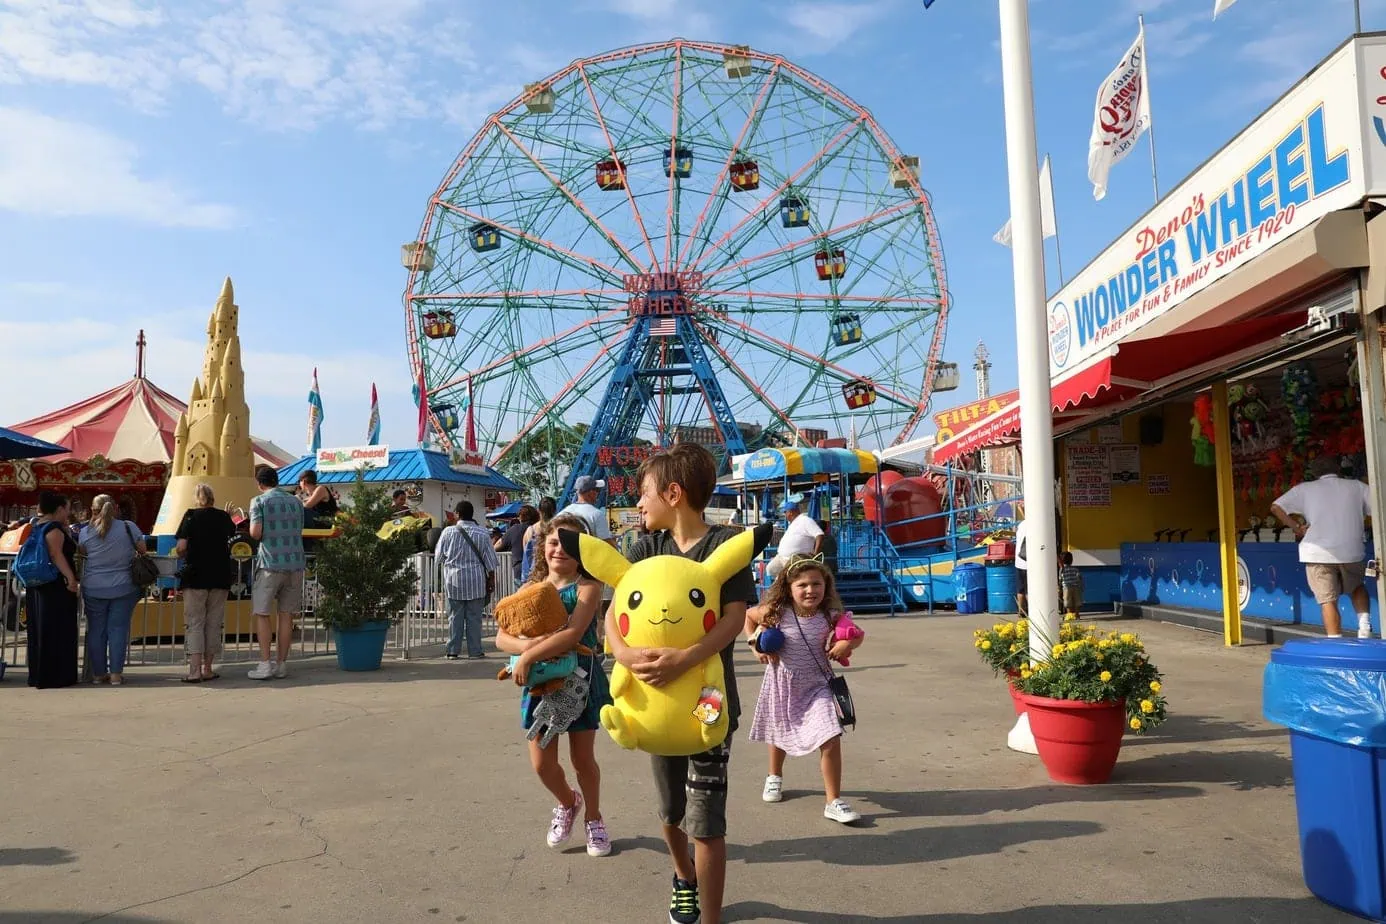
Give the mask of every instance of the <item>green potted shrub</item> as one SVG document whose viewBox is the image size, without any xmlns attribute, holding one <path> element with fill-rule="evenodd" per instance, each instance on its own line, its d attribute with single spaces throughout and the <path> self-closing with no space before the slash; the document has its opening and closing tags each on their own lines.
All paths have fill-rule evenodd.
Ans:
<svg viewBox="0 0 1386 924">
<path fill-rule="evenodd" d="M 380 538 L 377 533 L 390 518 L 390 501 L 383 487 L 368 485 L 359 471 L 346 509 L 337 514 L 338 536 L 322 541 L 316 554 L 316 575 L 321 594 L 315 613 L 334 634 L 339 668 L 351 671 L 374 670 L 380 667 L 389 627 L 399 616 L 416 587 L 416 574 L 410 559 L 413 549 L 411 537 Z"/>
</svg>

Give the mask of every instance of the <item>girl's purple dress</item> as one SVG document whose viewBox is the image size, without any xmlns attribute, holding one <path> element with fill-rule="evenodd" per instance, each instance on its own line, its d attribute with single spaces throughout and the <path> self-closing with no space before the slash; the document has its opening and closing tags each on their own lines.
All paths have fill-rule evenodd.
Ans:
<svg viewBox="0 0 1386 924">
<path fill-rule="evenodd" d="M 779 653 L 779 662 L 767 664 L 750 732 L 750 740 L 771 744 L 794 757 L 809 755 L 842 732 L 833 698 L 828 686 L 829 669 L 823 647 L 832 627 L 822 612 L 799 619 L 789 607 L 780 613 L 779 627 L 784 632 L 784 644 Z"/>
</svg>

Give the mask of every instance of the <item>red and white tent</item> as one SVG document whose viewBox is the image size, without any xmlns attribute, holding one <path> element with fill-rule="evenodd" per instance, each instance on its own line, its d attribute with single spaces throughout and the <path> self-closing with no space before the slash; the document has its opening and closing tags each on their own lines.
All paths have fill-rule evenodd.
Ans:
<svg viewBox="0 0 1386 924">
<path fill-rule="evenodd" d="M 187 405 L 143 377 L 137 376 L 122 385 L 69 406 L 11 426 L 22 433 L 69 447 L 70 454 L 48 457 L 47 462 L 75 459 L 86 460 L 98 454 L 111 461 L 132 460 L 148 463 L 171 463 L 177 422 Z M 253 439 L 255 461 L 281 468 L 295 460 L 291 455 L 269 441 Z"/>
</svg>

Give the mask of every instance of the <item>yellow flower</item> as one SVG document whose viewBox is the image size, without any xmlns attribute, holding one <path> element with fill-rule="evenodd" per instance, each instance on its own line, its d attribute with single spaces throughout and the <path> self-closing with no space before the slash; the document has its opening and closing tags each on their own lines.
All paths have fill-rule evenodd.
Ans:
<svg viewBox="0 0 1386 924">
<path fill-rule="evenodd" d="M 1110 682 L 1112 678 L 1112 675 L 1110 671 L 1103 670 L 1099 676 L 1100 682 L 1106 683 Z"/>
<path fill-rule="evenodd" d="M 1027 669 L 1021 669 L 1020 675 L 1022 679 L 1028 679 L 1033 676 L 1033 672 Z"/>
<path fill-rule="evenodd" d="M 1009 649 L 1010 652 L 1013 653 L 1017 652 L 1020 648 L 1020 644 L 1012 644 Z"/>
<path fill-rule="evenodd" d="M 1112 643 L 1109 639 L 1103 639 L 1098 642 L 1098 647 L 1103 650 L 1107 649 L 1111 647 Z"/>
<path fill-rule="evenodd" d="M 1070 613 L 1065 613 L 1063 620 L 1065 622 L 1071 622 L 1076 621 L 1077 617 L 1076 614 Z"/>
<path fill-rule="evenodd" d="M 1140 730 L 1143 726 L 1141 719 L 1137 718 L 1132 718 L 1130 721 L 1130 728 L 1134 730 Z"/>
<path fill-rule="evenodd" d="M 1065 645 L 1062 643 L 1058 643 L 1053 646 L 1052 653 L 1055 657 L 1061 656 L 1065 650 Z"/>
<path fill-rule="evenodd" d="M 1152 714 L 1155 710 L 1155 706 L 1153 702 L 1149 700 L 1143 700 L 1140 705 L 1141 711 L 1145 714 Z"/>
<path fill-rule="evenodd" d="M 991 640 L 983 640 L 980 646 L 982 650 L 989 650 L 992 646 Z"/>
<path fill-rule="evenodd" d="M 1160 693 L 1162 689 L 1161 682 L 1155 681 L 1150 683 L 1150 690 L 1155 693 Z"/>
<path fill-rule="evenodd" d="M 1094 655 L 1096 661 L 1100 663 L 1104 661 L 1104 655 L 1099 652 Z"/>
<path fill-rule="evenodd" d="M 974 642 L 974 647 L 980 649 L 984 643 L 982 639 L 976 639 Z"/>
<path fill-rule="evenodd" d="M 1120 641 L 1129 644 L 1136 642 L 1136 637 L 1130 633 L 1122 633 L 1119 637 Z"/>
</svg>

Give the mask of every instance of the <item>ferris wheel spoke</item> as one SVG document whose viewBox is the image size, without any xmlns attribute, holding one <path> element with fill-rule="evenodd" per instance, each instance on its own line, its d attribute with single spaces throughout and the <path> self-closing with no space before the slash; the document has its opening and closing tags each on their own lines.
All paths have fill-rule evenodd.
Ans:
<svg viewBox="0 0 1386 924">
<path fill-rule="evenodd" d="M 583 202 L 556 176 L 505 126 L 498 122 L 497 126 L 526 158 L 543 174 L 584 217 L 593 229 L 608 241 L 626 260 L 633 271 L 641 272 L 642 268 L 639 262 L 634 256 Z"/>
<path fill-rule="evenodd" d="M 778 60 L 769 70 L 740 130 L 728 150 L 727 157 L 712 184 L 711 193 L 698 215 L 678 255 L 677 266 L 683 266 L 691 248 L 715 203 L 719 215 L 728 195 L 727 180 L 738 153 L 758 125 L 766 103 L 773 88 L 777 82 L 780 69 Z M 714 227 L 717 220 L 715 216 L 712 221 Z"/>
<path fill-rule="evenodd" d="M 834 294 L 827 293 L 811 295 L 803 293 L 736 289 L 701 290 L 699 294 L 702 300 L 722 298 L 743 300 L 754 303 L 756 313 L 790 313 L 809 312 L 836 313 L 841 309 L 836 303 L 845 303 L 849 306 L 910 309 L 925 307 L 937 308 L 943 302 L 939 297 L 876 295 Z"/>
<path fill-rule="evenodd" d="M 468 372 L 444 382 L 440 387 L 449 388 L 465 382 L 469 376 L 481 380 L 487 380 L 493 373 L 503 372 L 517 361 L 533 354 L 544 354 L 558 357 L 579 351 L 593 341 L 604 342 L 610 335 L 602 331 L 599 326 L 606 322 L 619 320 L 627 315 L 623 309 L 604 313 L 537 341 L 526 344 L 503 354 Z M 565 348 L 561 351 L 556 349 L 560 344 Z M 621 329 L 628 327 L 626 322 Z"/>
<path fill-rule="evenodd" d="M 585 67 L 579 64 L 578 73 L 584 85 L 593 113 L 612 159 L 620 158 Z M 624 190 L 635 222 L 640 231 L 649 254 L 651 266 L 657 265 L 658 260 L 651 237 L 639 209 L 635 198 L 628 182 Z"/>
<path fill-rule="evenodd" d="M 745 370 L 730 354 L 715 337 L 706 337 L 705 343 L 721 360 L 727 369 L 733 373 L 753 396 L 776 418 L 786 427 L 798 435 L 799 429 L 788 412 L 782 409 L 777 404 L 750 373 Z"/>
<path fill-rule="evenodd" d="M 518 429 L 513 439 L 498 452 L 492 463 L 497 464 L 540 423 L 551 413 L 561 417 L 563 408 L 575 402 L 586 394 L 592 386 L 591 382 L 582 391 L 577 388 L 578 383 L 583 382 L 598 364 L 614 350 L 623 345 L 623 337 L 617 336 L 608 341 L 581 369 L 558 388 L 554 396 L 547 401 L 525 424 Z"/>
<path fill-rule="evenodd" d="M 670 160 L 670 169 L 666 171 L 668 175 L 666 211 L 666 227 L 664 257 L 661 266 L 667 271 L 671 271 L 673 243 L 678 234 L 676 213 L 679 183 L 676 165 L 682 107 L 683 50 L 681 45 L 677 45 L 675 51 L 672 115 L 668 153 Z"/>
<path fill-rule="evenodd" d="M 620 270 L 594 258 L 582 256 L 555 243 L 529 233 L 515 226 L 498 222 L 451 202 L 437 200 L 438 207 L 478 223 L 488 224 L 500 231 L 548 252 L 563 265 L 585 272 L 602 282 L 622 285 L 622 274 Z"/>
<path fill-rule="evenodd" d="M 729 241 L 750 223 L 758 220 L 773 203 L 778 203 L 780 197 L 790 186 L 798 184 L 801 180 L 812 179 L 842 150 L 842 146 L 861 130 L 862 121 L 865 115 L 845 125 L 817 153 L 777 186 L 753 208 L 738 220 L 736 224 L 711 244 L 705 244 L 693 260 L 689 268 L 698 269 L 710 258 L 725 248 Z"/>
<path fill-rule="evenodd" d="M 904 215 L 916 206 L 914 200 L 902 202 L 883 210 L 787 244 L 775 249 L 748 257 L 707 272 L 703 278 L 708 279 L 739 269 L 743 269 L 761 261 L 768 260 L 781 255 L 791 254 L 804 248 L 827 241 L 836 244 L 839 237 L 847 232 L 860 228 L 879 227 L 880 223 L 887 219 Z"/>
</svg>

